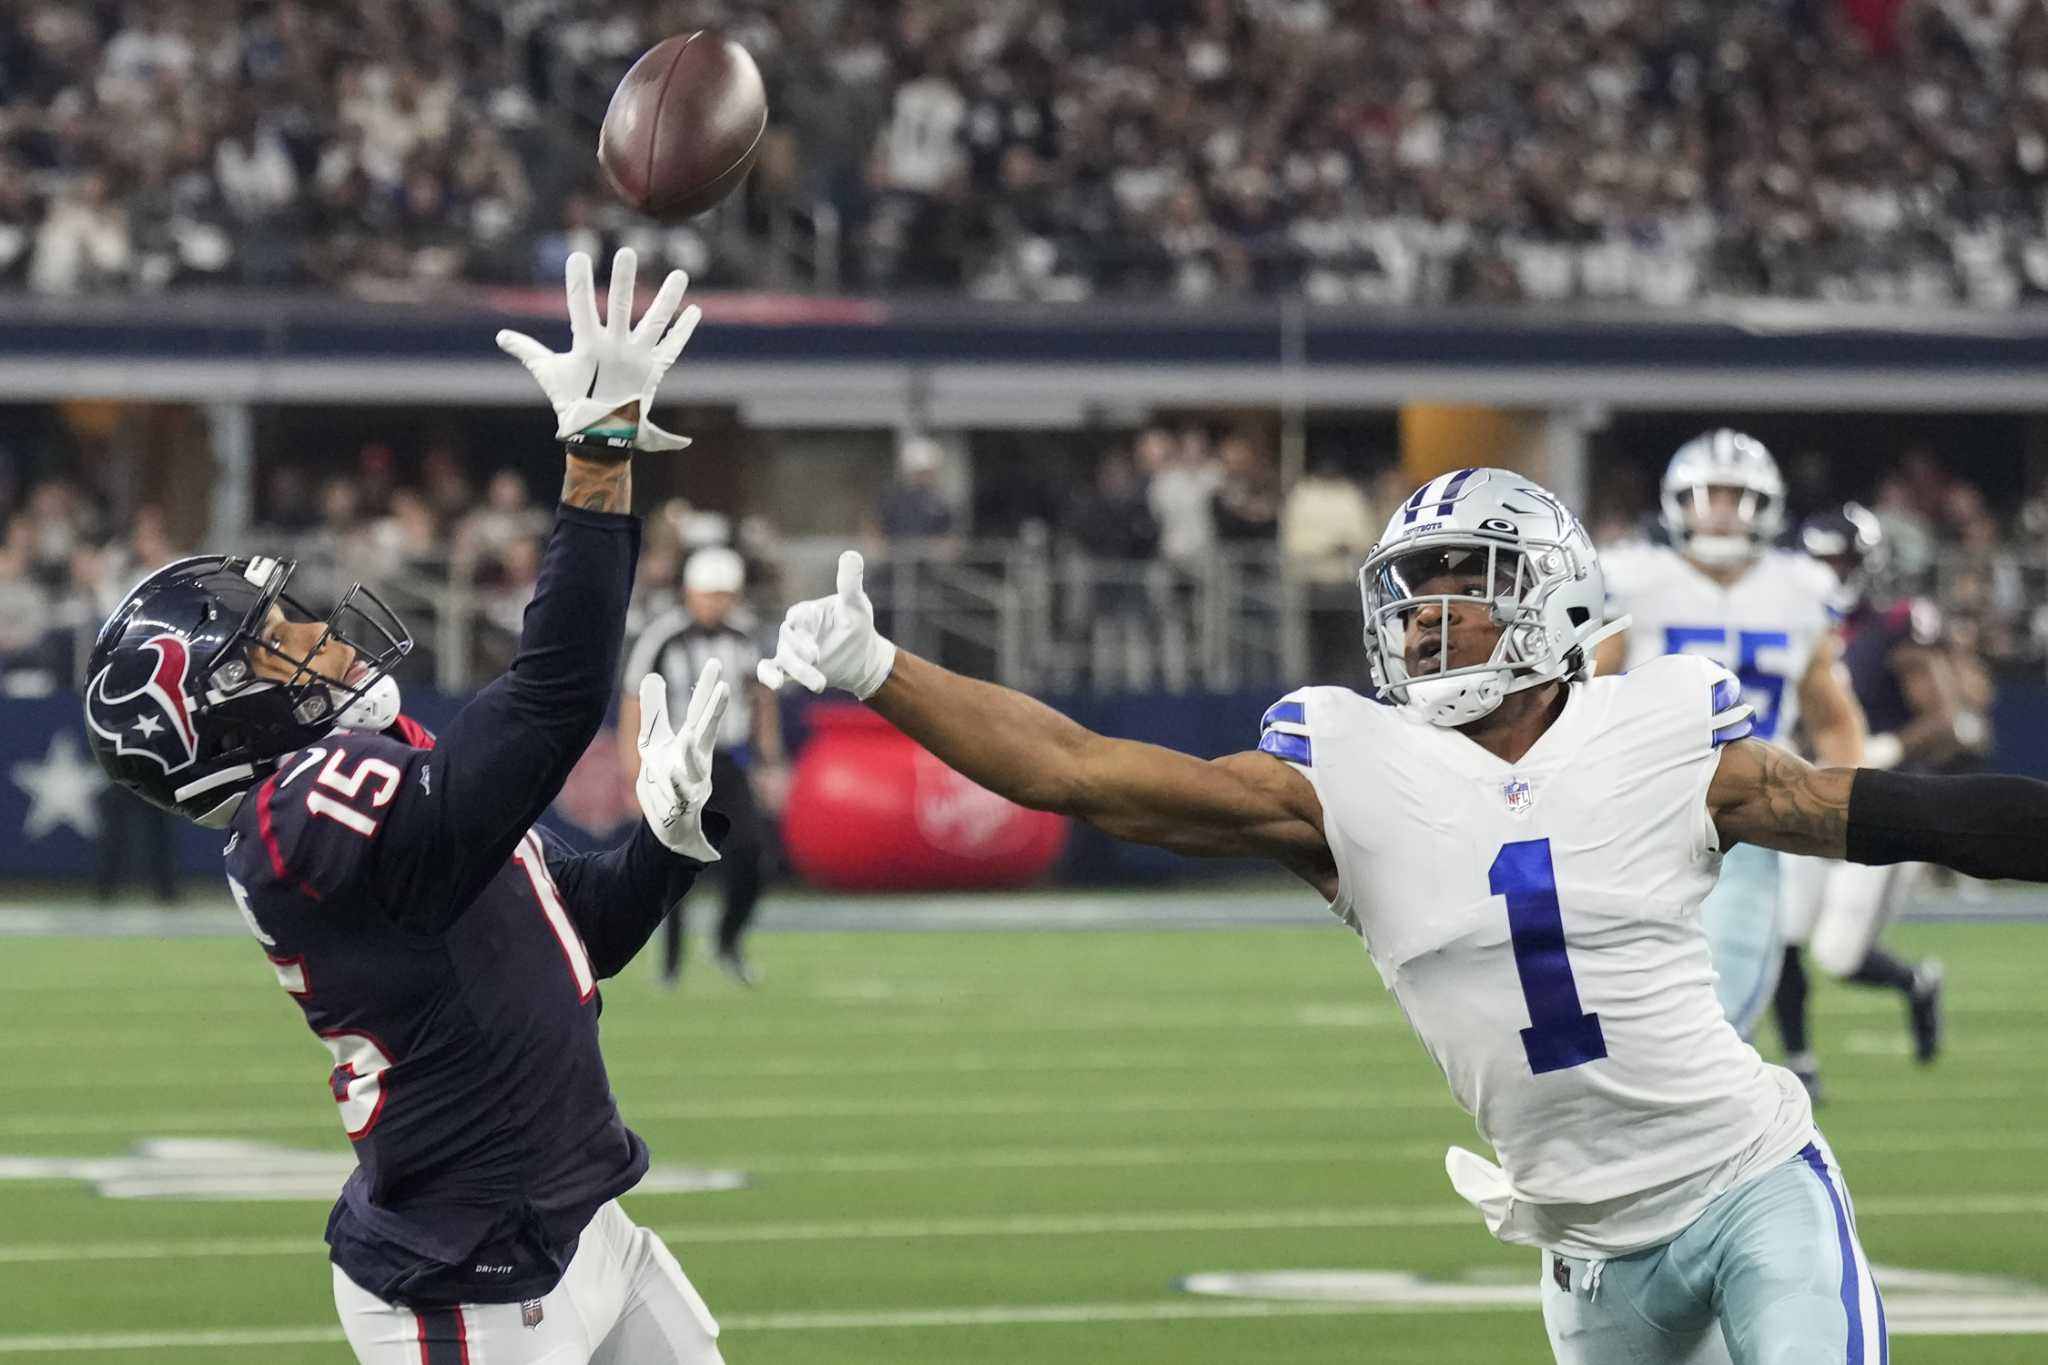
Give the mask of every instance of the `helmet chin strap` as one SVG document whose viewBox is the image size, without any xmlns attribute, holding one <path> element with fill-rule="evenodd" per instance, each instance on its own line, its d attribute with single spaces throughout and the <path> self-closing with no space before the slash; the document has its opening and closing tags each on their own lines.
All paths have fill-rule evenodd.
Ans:
<svg viewBox="0 0 2048 1365">
<path fill-rule="evenodd" d="M 378 679 L 344 708 L 336 719 L 336 728 L 370 732 L 380 732 L 397 720 L 401 707 L 400 689 L 395 679 L 387 674 Z"/>
</svg>

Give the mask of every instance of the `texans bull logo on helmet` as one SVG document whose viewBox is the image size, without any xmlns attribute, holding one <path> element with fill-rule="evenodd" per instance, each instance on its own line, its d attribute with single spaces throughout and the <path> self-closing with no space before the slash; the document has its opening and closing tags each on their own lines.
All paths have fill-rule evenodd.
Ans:
<svg viewBox="0 0 2048 1365">
<path fill-rule="evenodd" d="M 117 755 L 143 755 L 158 762 L 167 774 L 189 767 L 197 758 L 198 738 L 185 685 L 190 659 L 186 641 L 166 632 L 142 642 L 154 657 L 154 666 L 131 691 L 111 692 L 112 675 L 119 661 L 103 668 L 87 690 L 86 721 L 101 737 L 114 744 Z M 130 656 L 146 661 L 147 656 Z"/>
</svg>

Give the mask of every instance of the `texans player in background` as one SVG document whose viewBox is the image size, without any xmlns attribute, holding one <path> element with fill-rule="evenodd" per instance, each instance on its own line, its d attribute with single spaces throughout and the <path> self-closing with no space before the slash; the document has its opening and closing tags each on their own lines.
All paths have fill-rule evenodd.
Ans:
<svg viewBox="0 0 2048 1365">
<path fill-rule="evenodd" d="M 1691 439 L 1674 454 L 1661 481 L 1662 526 L 1671 544 L 1621 546 L 1602 553 L 1610 619 L 1631 618 L 1630 628 L 1603 644 L 1598 671 L 1611 674 L 1664 654 L 1701 654 L 1734 672 L 1754 710 L 1757 737 L 1787 744 L 1798 729 L 1821 764 L 1855 766 L 1861 757 L 1865 720 L 1841 673 L 1834 610 L 1838 584 L 1827 568 L 1810 557 L 1773 547 L 1784 522 L 1785 490 L 1776 462 L 1760 441 L 1723 428 Z M 1718 883 L 1701 910 L 1718 977 L 1717 990 L 1727 1016 L 1745 1038 L 1750 1037 L 1771 997 L 1782 960 L 1781 887 L 1796 859 L 1766 848 L 1745 846 L 1726 853 Z"/>
<path fill-rule="evenodd" d="M 648 692 L 640 730 L 642 823 L 621 847 L 574 856 L 536 823 L 602 725 L 615 683 L 641 528 L 630 507 L 633 453 L 687 445 L 643 416 L 699 318 L 694 306 L 677 315 L 686 281 L 672 273 L 637 327 L 630 327 L 636 261 L 624 250 L 614 260 L 608 321 L 598 322 L 589 256 L 571 255 L 567 269 L 572 349 L 557 355 L 519 333 L 499 333 L 498 344 L 529 367 L 554 406 L 566 458 L 561 501 L 512 667 L 465 706 L 436 745 L 398 716 L 392 670 L 411 645 L 403 624 L 360 584 L 322 616 L 289 595 L 292 560 L 222 555 L 180 560 L 139 583 L 103 627 L 92 654 L 85 706 L 96 755 L 111 778 L 161 807 L 230 833 L 224 850 L 230 891 L 283 985 L 334 1058 L 328 1083 L 359 1162 L 327 1221 L 335 1302 L 349 1342 L 365 1364 L 718 1362 L 717 1326 L 669 1250 L 616 1203 L 648 1170 L 647 1146 L 620 1120 L 598 1046 L 599 982 L 624 968 L 717 850 L 724 822 L 708 813 L 710 751 L 727 698 L 716 665 L 701 675 L 680 733 L 670 735 L 659 681 Z"/>
<path fill-rule="evenodd" d="M 1870 511 L 1854 503 L 1810 519 L 1800 528 L 1800 547 L 1832 568 L 1842 584 L 1844 664 L 1869 722 L 1864 767 L 1932 773 L 1960 755 L 1982 753 L 1990 733 L 1983 715 L 1969 707 L 1942 643 L 1940 611 L 1932 601 L 1883 593 L 1888 557 L 1881 524 Z M 1903 999 L 1915 1058 L 1924 1065 L 1936 1059 L 1941 1043 L 1943 970 L 1939 961 L 1904 962 L 1877 945 L 1884 928 L 1893 919 L 1917 880 L 1918 866 L 1866 867 L 1843 863 L 1788 868 L 1782 923 L 1787 943 L 1772 1008 L 1789 1066 L 1803 1078 L 1817 1099 L 1822 1091 L 1807 1016 L 1808 979 L 1801 945 L 1824 972 L 1848 983 L 1897 991 Z"/>
</svg>

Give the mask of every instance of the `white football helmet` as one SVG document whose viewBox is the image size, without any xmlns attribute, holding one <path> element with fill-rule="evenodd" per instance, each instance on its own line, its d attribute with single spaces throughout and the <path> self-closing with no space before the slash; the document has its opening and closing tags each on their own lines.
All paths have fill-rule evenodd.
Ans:
<svg viewBox="0 0 2048 1365">
<path fill-rule="evenodd" d="M 1680 552 L 1704 565 L 1736 565 L 1759 556 L 1778 536 L 1783 524 L 1786 497 L 1782 475 L 1768 449 L 1753 437 L 1725 428 L 1702 434 L 1683 445 L 1671 459 L 1661 483 L 1662 524 Z M 1731 533 L 1704 533 L 1696 529 L 1709 506 L 1709 490 L 1718 487 L 1735 489 L 1739 494 L 1739 530 Z"/>
<path fill-rule="evenodd" d="M 1627 619 L 1603 625 L 1604 585 L 1594 545 L 1577 519 L 1553 494 L 1510 470 L 1462 469 L 1426 483 L 1403 504 L 1359 573 L 1365 616 L 1364 645 L 1375 684 L 1413 719 L 1447 727 L 1466 724 L 1493 712 L 1507 695 L 1556 679 L 1583 677 L 1590 671 L 1593 645 L 1627 627 Z M 1486 662 L 1451 668 L 1449 631 L 1441 634 L 1434 668 L 1412 676 L 1405 656 L 1409 614 L 1430 605 L 1451 606 L 1475 597 L 1490 600 L 1492 620 L 1503 628 L 1497 645 Z M 1423 585 L 1446 578 L 1469 578 L 1475 585 L 1462 591 L 1423 593 Z"/>
</svg>

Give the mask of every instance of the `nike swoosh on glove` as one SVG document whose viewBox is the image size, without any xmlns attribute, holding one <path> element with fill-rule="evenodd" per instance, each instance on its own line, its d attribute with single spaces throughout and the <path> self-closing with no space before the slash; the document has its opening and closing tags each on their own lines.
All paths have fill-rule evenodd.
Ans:
<svg viewBox="0 0 2048 1365">
<path fill-rule="evenodd" d="M 658 427 L 648 417 L 656 391 L 702 318 L 695 304 L 676 314 L 688 283 L 685 272 L 671 271 L 638 324 L 628 327 L 635 297 L 636 252 L 622 247 L 613 259 L 607 315 L 603 323 L 597 319 L 591 257 L 582 251 L 569 255 L 565 272 L 572 341 L 569 351 L 556 354 L 530 336 L 511 330 L 498 331 L 495 343 L 531 371 L 558 416 L 557 439 L 598 438 L 607 444 L 647 451 L 680 450 L 691 441 Z M 617 409 L 638 403 L 638 426 L 605 425 L 605 419 Z"/>
<path fill-rule="evenodd" d="M 885 683 L 896 660 L 896 646 L 876 631 L 873 607 L 862 586 L 863 558 L 851 549 L 840 555 L 835 595 L 798 603 L 790 608 L 781 627 L 775 654 L 757 666 L 757 675 L 763 684 L 775 690 L 792 679 L 814 693 L 837 686 L 865 701 Z"/>
</svg>

